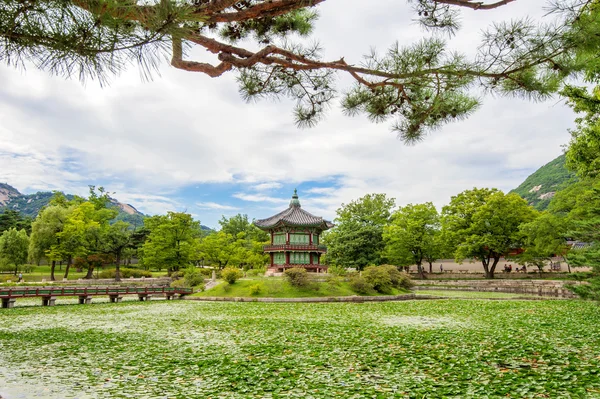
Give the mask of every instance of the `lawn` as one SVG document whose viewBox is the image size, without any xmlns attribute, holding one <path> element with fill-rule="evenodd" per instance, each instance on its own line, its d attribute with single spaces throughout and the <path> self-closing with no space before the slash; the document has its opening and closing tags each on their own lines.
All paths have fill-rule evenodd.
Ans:
<svg viewBox="0 0 600 399">
<path fill-rule="evenodd" d="M 348 282 L 338 281 L 334 283 L 326 282 L 317 282 L 313 281 L 306 287 L 294 287 L 282 278 L 278 277 L 257 277 L 255 278 L 238 280 L 234 284 L 230 284 L 223 282 L 208 290 L 194 294 L 193 296 L 212 297 L 210 296 L 227 297 L 263 297 L 286 298 L 309 297 L 346 296 L 359 295 L 352 290 Z M 391 295 L 395 295 L 409 292 L 392 288 Z M 258 293 L 252 293 L 252 287 L 258 286 Z M 383 295 L 378 293 L 373 292 L 374 295 Z"/>
<path fill-rule="evenodd" d="M 0 395 L 9 398 L 295 398 L 420 398 L 445 397 L 468 398 L 501 397 L 600 398 L 600 313 L 597 304 L 579 301 L 510 301 L 438 300 L 353 304 L 212 303 L 188 301 L 59 306 L 52 308 L 26 307 L 0 311 Z"/>
</svg>

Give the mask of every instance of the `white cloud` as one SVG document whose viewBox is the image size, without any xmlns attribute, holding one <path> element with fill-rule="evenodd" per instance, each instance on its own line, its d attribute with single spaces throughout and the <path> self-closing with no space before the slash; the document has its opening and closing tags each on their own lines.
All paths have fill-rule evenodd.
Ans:
<svg viewBox="0 0 600 399">
<path fill-rule="evenodd" d="M 216 210 L 236 210 L 240 209 L 240 208 L 232 206 L 220 204 L 213 202 L 196 202 L 196 206 L 201 209 Z"/>
<path fill-rule="evenodd" d="M 281 188 L 283 186 L 281 183 L 275 182 L 267 182 L 269 183 L 264 183 L 258 184 L 250 188 L 253 190 L 258 191 L 263 191 Z"/>
<path fill-rule="evenodd" d="M 274 203 L 278 204 L 281 203 L 285 203 L 289 201 L 288 199 L 284 199 L 272 197 L 264 195 L 257 194 L 239 193 L 235 193 L 231 196 L 240 199 L 244 201 L 255 202 L 263 202 Z"/>
</svg>

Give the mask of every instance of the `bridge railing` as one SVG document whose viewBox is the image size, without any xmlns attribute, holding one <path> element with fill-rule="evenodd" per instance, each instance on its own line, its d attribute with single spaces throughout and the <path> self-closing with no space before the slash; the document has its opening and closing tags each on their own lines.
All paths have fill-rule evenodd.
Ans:
<svg viewBox="0 0 600 399">
<path fill-rule="evenodd" d="M 113 286 L 109 287 L 16 287 L 0 288 L 0 297 L 2 308 L 13 308 L 16 298 L 26 298 L 37 297 L 42 298 L 42 305 L 47 306 L 54 306 L 56 297 L 75 296 L 79 297 L 79 304 L 86 304 L 91 303 L 91 297 L 103 295 L 109 296 L 111 302 L 120 302 L 124 295 L 138 295 L 138 298 L 142 301 L 150 299 L 154 295 L 162 295 L 169 299 L 173 299 L 176 295 L 183 296 L 193 294 L 193 288 L 169 287 L 116 287 Z"/>
</svg>

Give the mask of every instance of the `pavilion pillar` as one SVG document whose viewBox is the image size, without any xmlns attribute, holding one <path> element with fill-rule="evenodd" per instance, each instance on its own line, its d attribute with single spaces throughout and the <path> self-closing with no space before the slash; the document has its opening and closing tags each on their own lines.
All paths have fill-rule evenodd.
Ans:
<svg viewBox="0 0 600 399">
<path fill-rule="evenodd" d="M 286 264 L 288 264 L 289 266 L 290 262 L 290 252 L 285 252 L 286 258 Z"/>
<path fill-rule="evenodd" d="M 270 253 L 271 268 L 272 267 L 274 266 L 274 253 Z"/>
</svg>

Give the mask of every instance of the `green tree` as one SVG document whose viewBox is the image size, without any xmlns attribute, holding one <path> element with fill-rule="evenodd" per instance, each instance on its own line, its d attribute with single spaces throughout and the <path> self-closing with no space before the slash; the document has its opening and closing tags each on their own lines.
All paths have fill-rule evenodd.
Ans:
<svg viewBox="0 0 600 399">
<path fill-rule="evenodd" d="M 29 238 L 25 229 L 18 230 L 14 227 L 4 231 L 0 237 L 0 260 L 3 262 L 14 266 L 14 275 L 16 276 L 20 266 L 26 263 L 29 243 Z"/>
<path fill-rule="evenodd" d="M 104 231 L 103 244 L 106 252 L 114 256 L 116 268 L 115 273 L 115 281 L 121 281 L 120 268 L 122 259 L 125 251 L 131 244 L 132 235 L 131 224 L 121 221 L 117 221 Z"/>
<path fill-rule="evenodd" d="M 453 248 L 456 261 L 460 262 L 467 258 L 474 258 L 482 262 L 486 278 L 493 278 L 496 267 L 501 257 L 507 255 L 510 251 L 523 247 L 524 241 L 524 235 L 520 228 L 522 224 L 530 222 L 537 216 L 537 212 L 531 207 L 517 194 L 505 194 L 495 189 L 474 189 L 463 192 L 452 198 L 449 205 L 444 207 L 442 213 L 442 227 L 444 238 Z"/>
<path fill-rule="evenodd" d="M 434 205 L 430 202 L 422 204 L 410 204 L 404 207 L 401 207 L 392 214 L 390 225 L 384 226 L 383 235 L 385 245 L 386 257 L 391 260 L 395 260 L 400 265 L 405 266 L 406 260 L 410 260 L 410 264 L 416 264 L 421 277 L 423 277 L 423 268 L 422 263 L 424 259 L 430 259 L 435 256 L 435 251 L 434 247 L 440 243 L 436 241 L 436 236 L 440 228 L 439 215 Z M 432 271 L 432 265 L 430 262 L 430 274 Z"/>
<path fill-rule="evenodd" d="M 580 48 L 598 48 L 600 28 L 594 18 L 595 0 L 557 2 L 552 8 L 556 21 L 549 24 L 539 24 L 527 18 L 505 22 L 497 21 L 484 32 L 476 53 L 472 57 L 453 51 L 443 38 L 460 30 L 460 11 L 463 7 L 480 13 L 508 4 L 512 1 L 426 0 L 411 2 L 416 20 L 427 30 L 441 32 L 402 46 L 398 43 L 380 55 L 374 51 L 362 60 L 324 60 L 318 45 L 307 45 L 299 38 L 309 36 L 318 17 L 315 7 L 326 0 L 203 0 L 127 2 L 100 0 L 32 0 L 25 4 L 20 0 L 5 0 L 0 5 L 0 59 L 11 65 L 32 65 L 55 74 L 105 79 L 109 75 L 117 73 L 131 62 L 138 62 L 146 76 L 166 58 L 178 69 L 218 77 L 230 71 L 237 72 L 241 93 L 246 99 L 287 97 L 296 102 L 294 113 L 298 126 L 309 126 L 321 120 L 339 92 L 344 94 L 340 103 L 349 114 L 363 113 L 376 122 L 393 121 L 392 128 L 405 141 L 413 142 L 446 123 L 466 117 L 478 107 L 479 102 L 472 89 L 477 86 L 493 93 L 545 98 L 557 89 L 564 78 L 580 71 L 585 57 L 571 55 Z M 186 59 L 186 49 L 191 46 L 216 54 L 216 63 L 200 62 Z M 351 80 L 351 87 L 338 91 L 335 86 L 336 72 L 345 73 Z M 374 2 L 373 10 L 386 13 L 385 4 Z"/>
<path fill-rule="evenodd" d="M 25 229 L 28 234 L 32 233 L 31 232 L 31 226 L 32 220 L 28 217 L 23 217 L 18 211 L 10 209 L 4 209 L 2 213 L 0 213 L 0 234 L 7 230 L 11 228 L 15 228 L 18 230 Z"/>
<path fill-rule="evenodd" d="M 217 265 L 220 270 L 232 264 L 238 264 L 243 257 L 245 253 L 244 247 L 237 241 L 235 237 L 222 231 L 209 234 L 197 242 L 196 249 L 200 257 L 213 265 Z"/>
<path fill-rule="evenodd" d="M 189 265 L 195 243 L 195 238 L 200 235 L 200 222 L 193 220 L 192 216 L 186 213 L 168 212 L 168 215 L 153 216 L 145 220 L 145 225 L 150 231 L 145 242 L 142 247 L 143 253 L 143 264 L 149 267 L 155 267 L 159 269 L 166 267 L 169 273 L 185 268 Z"/>
<path fill-rule="evenodd" d="M 264 242 L 269 241 L 269 234 L 258 228 L 248 219 L 248 215 L 244 214 L 238 214 L 227 219 L 224 215 L 219 222 L 222 231 L 227 234 L 230 234 L 234 237 L 238 237 L 239 233 L 244 233 L 247 238 L 254 241 Z"/>
<path fill-rule="evenodd" d="M 545 264 L 554 256 L 561 256 L 565 257 L 569 248 L 566 240 L 568 228 L 567 223 L 565 219 L 548 212 L 543 212 L 534 220 L 528 223 L 523 224 L 520 228 L 524 235 L 524 252 L 517 257 L 520 264 L 536 266 L 541 273 Z"/>
<path fill-rule="evenodd" d="M 383 194 L 369 194 L 348 204 L 343 204 L 337 211 L 337 217 L 334 221 L 336 226 L 324 236 L 324 242 L 328 247 L 327 261 L 332 264 L 347 267 L 354 267 L 361 271 L 365 266 L 373 264 L 377 265 L 381 264 L 385 245 L 383 238 L 383 228 L 389 223 L 392 210 L 395 205 L 395 200 L 387 197 Z"/>
<path fill-rule="evenodd" d="M 43 257 L 51 261 L 51 273 L 50 277 L 51 281 L 55 281 L 55 273 L 56 261 L 61 259 L 52 258 L 50 254 L 52 247 L 59 245 L 59 238 L 58 234 L 62 231 L 69 214 L 70 210 L 64 207 L 55 205 L 51 205 L 44 208 L 38 215 L 33 223 L 28 252 L 30 261 L 39 262 Z"/>
</svg>

